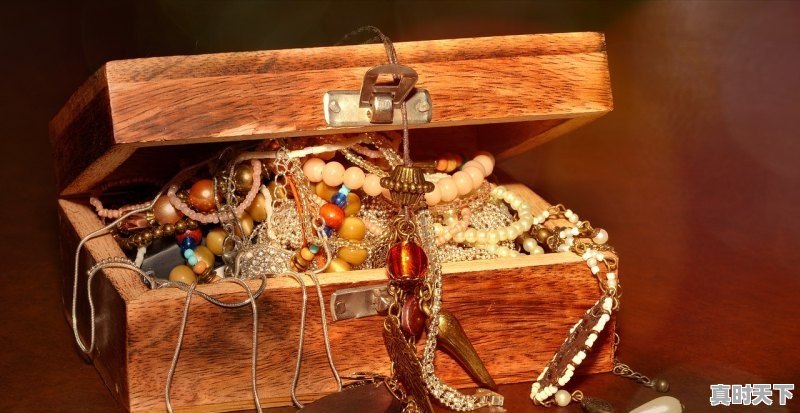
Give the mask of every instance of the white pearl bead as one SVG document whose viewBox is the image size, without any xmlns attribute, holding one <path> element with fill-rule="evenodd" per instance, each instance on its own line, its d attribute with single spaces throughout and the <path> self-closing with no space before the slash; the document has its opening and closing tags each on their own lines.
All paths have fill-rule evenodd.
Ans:
<svg viewBox="0 0 800 413">
<path fill-rule="evenodd" d="M 499 247 L 496 245 L 490 245 L 485 248 L 485 249 L 489 252 L 494 254 L 499 252 L 498 251 Z"/>
<path fill-rule="evenodd" d="M 557 391 L 554 396 L 554 399 L 557 405 L 563 407 L 569 405 L 571 401 L 571 394 L 567 391 L 562 389 Z"/>
<path fill-rule="evenodd" d="M 491 244 L 495 244 L 499 242 L 499 236 L 496 230 L 489 230 L 487 234 L 487 243 Z"/>
<path fill-rule="evenodd" d="M 477 242 L 477 232 L 478 231 L 473 228 L 469 228 L 464 232 L 465 238 L 465 240 L 469 243 L 473 243 Z"/>
<path fill-rule="evenodd" d="M 601 244 L 599 245 L 605 244 L 608 240 L 608 235 L 607 231 L 603 229 L 600 229 L 596 231 L 595 235 L 592 240 L 597 244 Z"/>
<path fill-rule="evenodd" d="M 505 241 L 509 239 L 508 236 L 509 236 L 508 232 L 505 227 L 502 227 L 495 230 L 497 233 L 499 242 L 500 241 Z"/>
<path fill-rule="evenodd" d="M 507 191 L 506 191 L 505 187 L 501 186 L 497 186 L 492 190 L 492 194 L 495 198 L 502 199 L 503 199 Z"/>
<path fill-rule="evenodd" d="M 453 236 L 453 241 L 457 243 L 464 243 L 465 241 L 465 233 L 463 232 L 458 232 L 454 235 Z"/>
<path fill-rule="evenodd" d="M 532 255 L 544 254 L 545 251 L 544 250 L 541 246 L 538 245 L 534 247 L 534 248 L 531 252 Z"/>
<path fill-rule="evenodd" d="M 511 251 L 507 248 L 502 247 L 498 247 L 497 250 L 497 254 L 501 257 L 505 257 L 509 256 L 509 251 Z"/>
<path fill-rule="evenodd" d="M 487 241 L 488 235 L 486 231 L 482 230 L 478 230 L 476 236 L 476 242 L 480 244 L 484 244 L 488 242 Z"/>
<path fill-rule="evenodd" d="M 535 239 L 531 238 L 525 238 L 522 243 L 523 247 L 524 250 L 530 253 L 534 250 L 537 245 L 538 245 Z"/>
</svg>

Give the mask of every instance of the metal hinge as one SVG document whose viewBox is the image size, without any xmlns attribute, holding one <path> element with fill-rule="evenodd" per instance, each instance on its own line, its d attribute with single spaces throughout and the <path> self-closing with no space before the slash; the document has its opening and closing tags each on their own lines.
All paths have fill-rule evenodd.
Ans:
<svg viewBox="0 0 800 413">
<path fill-rule="evenodd" d="M 377 285 L 344 289 L 335 291 L 331 296 L 331 300 L 330 304 L 333 321 L 336 321 L 359 318 L 375 315 L 385 312 L 387 310 L 390 298 L 386 285 Z"/>
<path fill-rule="evenodd" d="M 364 126 L 372 124 L 402 124 L 400 106 L 402 102 L 406 102 L 408 124 L 416 124 L 429 123 L 432 117 L 432 107 L 430 95 L 427 90 L 414 88 L 418 78 L 417 73 L 409 67 L 397 64 L 387 64 L 370 68 L 365 75 L 360 91 L 350 90 L 329 91 L 323 96 L 325 119 L 329 126 L 345 127 L 350 126 Z M 378 82 L 380 75 L 391 75 L 394 81 L 387 83 Z"/>
</svg>

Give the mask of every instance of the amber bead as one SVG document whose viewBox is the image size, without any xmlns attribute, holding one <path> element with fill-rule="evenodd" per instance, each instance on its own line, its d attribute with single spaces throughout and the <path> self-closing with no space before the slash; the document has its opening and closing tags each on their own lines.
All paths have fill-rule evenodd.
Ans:
<svg viewBox="0 0 800 413">
<path fill-rule="evenodd" d="M 360 210 L 362 205 L 361 200 L 357 194 L 350 192 L 347 196 L 347 204 L 344 208 L 344 212 L 347 217 L 353 216 L 357 214 Z"/>
<path fill-rule="evenodd" d="M 197 279 L 192 267 L 185 265 L 178 265 L 172 269 L 169 275 L 169 281 L 174 282 L 182 282 L 188 284 L 194 283 Z"/>
<path fill-rule="evenodd" d="M 157 199 L 153 205 L 153 215 L 156 221 L 159 225 L 174 224 L 183 217 L 183 213 L 173 207 L 167 196 L 162 196 Z"/>
<path fill-rule="evenodd" d="M 350 264 L 355 265 L 360 265 L 366 260 L 368 256 L 368 252 L 366 249 L 343 246 L 338 249 L 337 254 L 338 258 L 342 259 Z"/>
<path fill-rule="evenodd" d="M 338 232 L 339 237 L 343 239 L 355 241 L 359 241 L 364 239 L 366 232 L 366 227 L 362 219 L 355 217 L 346 217 L 342 222 Z"/>
<path fill-rule="evenodd" d="M 266 220 L 267 216 L 267 208 L 266 199 L 263 194 L 259 193 L 256 196 L 250 206 L 246 210 L 250 215 L 254 221 L 258 222 L 262 222 Z"/>
<path fill-rule="evenodd" d="M 326 201 L 330 201 L 333 195 L 337 193 L 338 189 L 334 187 L 328 185 L 323 182 L 316 183 L 315 191 L 317 195 Z"/>
<path fill-rule="evenodd" d="M 344 218 L 344 212 L 341 208 L 334 204 L 330 203 L 327 203 L 320 207 L 319 213 L 325 222 L 326 225 L 334 229 L 338 229 L 342 225 Z"/>
<path fill-rule="evenodd" d="M 206 246 L 200 245 L 195 248 L 194 252 L 199 261 L 205 262 L 208 267 L 214 266 L 215 260 L 215 254 Z"/>
<path fill-rule="evenodd" d="M 206 236 L 205 244 L 213 254 L 218 255 L 222 255 L 224 242 L 227 237 L 227 233 L 222 227 L 217 227 L 210 230 Z"/>
<path fill-rule="evenodd" d="M 189 191 L 189 201 L 194 208 L 202 212 L 210 212 L 216 210 L 216 204 L 214 198 L 214 185 L 212 180 L 208 179 L 202 179 L 193 184 Z"/>
<path fill-rule="evenodd" d="M 238 164 L 234 169 L 233 177 L 233 181 L 235 186 L 235 193 L 242 195 L 247 194 L 251 190 L 254 181 L 253 170 L 250 164 Z"/>
<path fill-rule="evenodd" d="M 333 258 L 328 266 L 325 270 L 326 273 L 344 272 L 352 270 L 350 264 L 340 258 Z"/>
<path fill-rule="evenodd" d="M 424 329 L 427 317 L 420 306 L 418 296 L 414 295 L 408 297 L 401 309 L 401 327 L 404 333 L 410 337 L 419 337 Z"/>
<path fill-rule="evenodd" d="M 241 224 L 241 228 L 244 232 L 244 238 L 249 237 L 252 232 L 254 228 L 254 222 L 251 216 L 247 212 L 243 212 L 239 217 L 239 223 Z M 241 237 L 242 235 L 238 225 L 235 228 L 235 234 Z"/>
<path fill-rule="evenodd" d="M 422 247 L 415 242 L 410 240 L 406 240 L 395 244 L 390 249 L 388 253 L 387 266 L 388 275 L 392 280 L 404 283 L 415 281 L 422 277 L 427 270 L 428 266 L 428 258 Z"/>
<path fill-rule="evenodd" d="M 307 261 L 311 262 L 314 258 L 316 254 L 313 253 L 309 248 L 305 247 L 303 247 L 300 251 L 299 253 L 302 258 Z"/>
</svg>

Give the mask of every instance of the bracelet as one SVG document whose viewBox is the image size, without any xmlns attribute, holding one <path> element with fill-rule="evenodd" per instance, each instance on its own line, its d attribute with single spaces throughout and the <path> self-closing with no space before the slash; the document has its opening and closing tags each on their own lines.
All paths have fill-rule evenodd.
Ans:
<svg viewBox="0 0 800 413">
<path fill-rule="evenodd" d="M 118 209 L 106 209 L 99 198 L 102 193 L 113 187 L 130 186 L 140 184 L 152 184 L 158 187 L 158 183 L 151 179 L 141 178 L 131 178 L 129 179 L 124 179 L 105 184 L 92 193 L 89 199 L 90 204 L 95 208 L 97 215 L 103 218 L 117 219 L 131 211 L 144 208 L 148 206 L 150 202 L 145 202 L 136 204 L 126 205 Z"/>
<path fill-rule="evenodd" d="M 188 231 L 195 231 L 198 227 L 198 222 L 189 218 L 184 218 L 173 224 L 165 224 L 141 231 L 129 237 L 125 238 L 116 230 L 111 231 L 114 240 L 124 249 L 130 250 L 132 249 L 149 246 L 154 240 L 178 234 L 184 234 Z"/>
</svg>

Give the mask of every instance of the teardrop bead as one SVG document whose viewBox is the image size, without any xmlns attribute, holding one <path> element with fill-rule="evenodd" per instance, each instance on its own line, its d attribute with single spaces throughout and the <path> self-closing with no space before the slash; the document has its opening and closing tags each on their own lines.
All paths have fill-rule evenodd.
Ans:
<svg viewBox="0 0 800 413">
<path fill-rule="evenodd" d="M 391 279 L 403 283 L 408 283 L 417 281 L 426 273 L 428 266 L 428 259 L 426 254 L 420 245 L 410 240 L 405 240 L 393 245 L 388 252 L 387 267 L 388 274 Z"/>
<path fill-rule="evenodd" d="M 420 307 L 417 295 L 413 295 L 408 297 L 401 310 L 401 327 L 404 333 L 408 336 L 419 337 L 425 327 L 426 321 L 426 316 Z"/>
<path fill-rule="evenodd" d="M 678 399 L 670 396 L 663 396 L 652 400 L 638 407 L 629 413 L 681 413 L 683 409 L 682 405 Z"/>
</svg>

